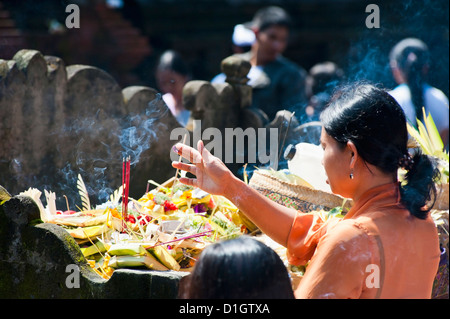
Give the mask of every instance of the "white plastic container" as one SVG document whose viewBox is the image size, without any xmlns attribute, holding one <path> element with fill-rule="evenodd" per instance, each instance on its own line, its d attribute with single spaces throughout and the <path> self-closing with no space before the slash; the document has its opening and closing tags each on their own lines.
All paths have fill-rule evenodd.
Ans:
<svg viewBox="0 0 450 319">
<path fill-rule="evenodd" d="M 326 182 L 327 177 L 323 165 L 322 166 L 323 151 L 322 147 L 314 144 L 306 143 L 300 143 L 295 145 L 289 145 L 286 149 L 284 156 L 288 163 L 288 167 L 290 172 L 302 178 L 310 184 L 311 184 L 315 189 L 332 193 L 330 187 Z"/>
</svg>

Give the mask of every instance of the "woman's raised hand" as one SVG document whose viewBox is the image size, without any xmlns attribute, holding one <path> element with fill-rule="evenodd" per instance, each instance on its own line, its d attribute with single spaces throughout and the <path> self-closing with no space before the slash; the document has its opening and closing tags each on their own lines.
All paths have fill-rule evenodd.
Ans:
<svg viewBox="0 0 450 319">
<path fill-rule="evenodd" d="M 286 246 L 288 235 L 296 214 L 295 210 L 281 205 L 271 200 L 250 187 L 236 177 L 231 172 L 219 158 L 213 156 L 204 146 L 203 141 L 198 142 L 197 150 L 191 147 L 179 143 L 174 146 L 173 150 L 178 154 L 190 161 L 190 164 L 179 162 L 173 162 L 172 166 L 195 175 L 196 179 L 186 178 L 180 178 L 179 181 L 185 184 L 197 187 L 211 194 L 224 196 L 230 200 L 267 235 L 282 245 Z"/>
<path fill-rule="evenodd" d="M 180 155 L 191 162 L 191 164 L 181 163 L 183 162 L 172 162 L 173 167 L 190 173 L 196 176 L 196 179 L 183 177 L 179 179 L 181 183 L 199 188 L 211 194 L 218 195 L 225 195 L 227 185 L 234 175 L 231 172 L 220 159 L 212 155 L 205 147 L 202 141 L 198 141 L 197 150 L 189 146 L 179 143 L 178 143 L 173 147 L 173 151 Z"/>
</svg>

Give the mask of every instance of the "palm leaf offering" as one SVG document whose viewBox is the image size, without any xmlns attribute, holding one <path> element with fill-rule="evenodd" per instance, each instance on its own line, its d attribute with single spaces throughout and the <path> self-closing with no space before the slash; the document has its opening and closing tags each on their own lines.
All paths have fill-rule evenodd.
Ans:
<svg viewBox="0 0 450 319">
<path fill-rule="evenodd" d="M 114 191 L 114 193 L 110 195 L 110 202 L 114 205 L 118 205 L 119 202 L 122 197 L 123 191 L 123 185 L 121 185 L 118 189 Z"/>
<path fill-rule="evenodd" d="M 224 197 L 209 194 L 199 189 L 178 183 L 174 185 L 172 179 L 152 190 L 147 192 L 138 199 L 131 198 L 126 215 L 123 211 L 122 199 L 123 185 L 112 193 L 108 201 L 91 209 L 87 188 L 80 174 L 78 174 L 77 186 L 83 205 L 79 212 L 57 210 L 55 204 L 55 194 L 46 190 L 47 208 L 43 206 L 38 196 L 32 196 L 41 206 L 41 215 L 46 217 L 44 222 L 53 223 L 63 227 L 75 239 L 94 271 L 107 280 L 116 268 L 143 267 L 156 270 L 190 270 L 195 263 L 197 257 L 207 245 L 222 239 L 233 238 L 250 232 L 246 226 L 237 207 Z"/>
<path fill-rule="evenodd" d="M 84 182 L 80 174 L 78 174 L 77 187 L 79 191 L 80 196 L 82 201 L 82 210 L 90 210 L 91 208 L 88 192 Z"/>
<path fill-rule="evenodd" d="M 436 152 L 442 152 L 443 148 L 444 150 L 444 145 L 434 121 L 430 113 L 427 117 L 425 111 L 424 107 L 423 110 L 423 116 L 426 128 L 426 130 L 428 134 L 431 148 L 437 155 L 438 153 Z M 447 155 L 447 160 L 448 158 L 448 153 Z"/>
<path fill-rule="evenodd" d="M 407 123 L 407 128 L 408 132 L 412 138 L 416 141 L 424 154 L 429 155 L 434 157 L 438 160 L 439 166 L 438 166 L 441 173 L 441 183 L 449 183 L 449 154 L 444 149 L 444 145 L 431 114 L 426 115 L 425 109 L 422 107 L 424 121 L 417 120 L 418 129 L 416 129 L 409 123 Z"/>
<path fill-rule="evenodd" d="M 412 138 L 417 141 L 424 154 L 430 155 L 449 162 L 449 153 L 444 151 L 444 145 L 431 114 L 425 115 L 425 110 L 423 107 L 424 119 L 424 124 L 418 118 L 417 120 L 418 129 L 416 129 L 409 123 L 407 123 L 407 129 Z"/>
<path fill-rule="evenodd" d="M 0 204 L 2 204 L 7 201 L 12 197 L 9 193 L 4 187 L 0 185 Z"/>
</svg>

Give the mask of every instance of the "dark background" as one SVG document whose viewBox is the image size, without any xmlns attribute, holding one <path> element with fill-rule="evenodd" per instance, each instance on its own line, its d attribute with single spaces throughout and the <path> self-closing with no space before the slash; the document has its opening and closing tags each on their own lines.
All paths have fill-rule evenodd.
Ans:
<svg viewBox="0 0 450 319">
<path fill-rule="evenodd" d="M 448 26 L 449 5 L 447 0 L 405 1 L 373 0 L 369 1 L 343 0 L 271 0 L 121 0 L 116 8 L 107 7 L 104 1 L 74 0 L 70 1 L 46 0 L 0 0 L 0 58 L 11 59 L 16 51 L 22 48 L 37 49 L 45 55 L 54 55 L 62 58 L 66 64 L 86 64 L 100 67 L 113 75 L 121 86 L 144 85 L 156 88 L 154 73 L 155 61 L 165 49 L 176 49 L 183 55 L 191 68 L 194 79 L 209 80 L 220 71 L 220 61 L 231 54 L 231 36 L 235 24 L 250 21 L 256 10 L 267 5 L 278 5 L 284 8 L 291 14 L 294 24 L 288 49 L 284 54 L 307 70 L 316 63 L 328 60 L 338 63 L 345 71 L 348 79 L 364 79 L 382 84 L 389 88 L 395 85 L 389 70 L 387 57 L 392 46 L 402 38 L 412 36 L 421 38 L 429 45 L 432 55 L 431 75 L 429 82 L 449 95 L 449 41 Z M 81 13 L 80 29 L 69 29 L 65 28 L 66 6 L 71 3 L 79 4 Z M 380 7 L 381 25 L 380 29 L 368 29 L 365 24 L 366 16 L 365 7 L 372 2 Z M 50 21 L 56 22 L 60 29 L 50 31 Z"/>
</svg>

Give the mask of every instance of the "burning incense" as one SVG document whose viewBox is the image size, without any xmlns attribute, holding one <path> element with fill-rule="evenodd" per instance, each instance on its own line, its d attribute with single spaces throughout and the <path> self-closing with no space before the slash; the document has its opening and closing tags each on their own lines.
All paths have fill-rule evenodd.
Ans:
<svg viewBox="0 0 450 319">
<path fill-rule="evenodd" d="M 125 219 L 126 221 L 128 204 L 129 193 L 129 189 L 130 169 L 130 156 L 126 157 L 128 158 L 123 158 L 122 175 L 122 185 L 123 189 L 122 196 L 122 224 L 123 228 L 126 228 Z"/>
<path fill-rule="evenodd" d="M 127 157 L 126 162 L 125 182 L 125 208 L 124 215 L 126 218 L 127 214 L 128 203 L 129 193 L 129 188 L 130 170 L 130 157 Z"/>
<path fill-rule="evenodd" d="M 124 210 L 125 212 L 125 199 L 124 201 L 125 195 L 125 158 L 123 158 L 122 171 L 122 229 L 125 229 L 126 226 L 125 221 Z"/>
<path fill-rule="evenodd" d="M 129 197 L 129 193 L 130 175 L 130 162 L 131 160 L 130 155 L 127 160 L 126 171 L 126 185 L 127 189 L 126 194 L 126 211 L 127 213 L 128 201 Z"/>
</svg>

